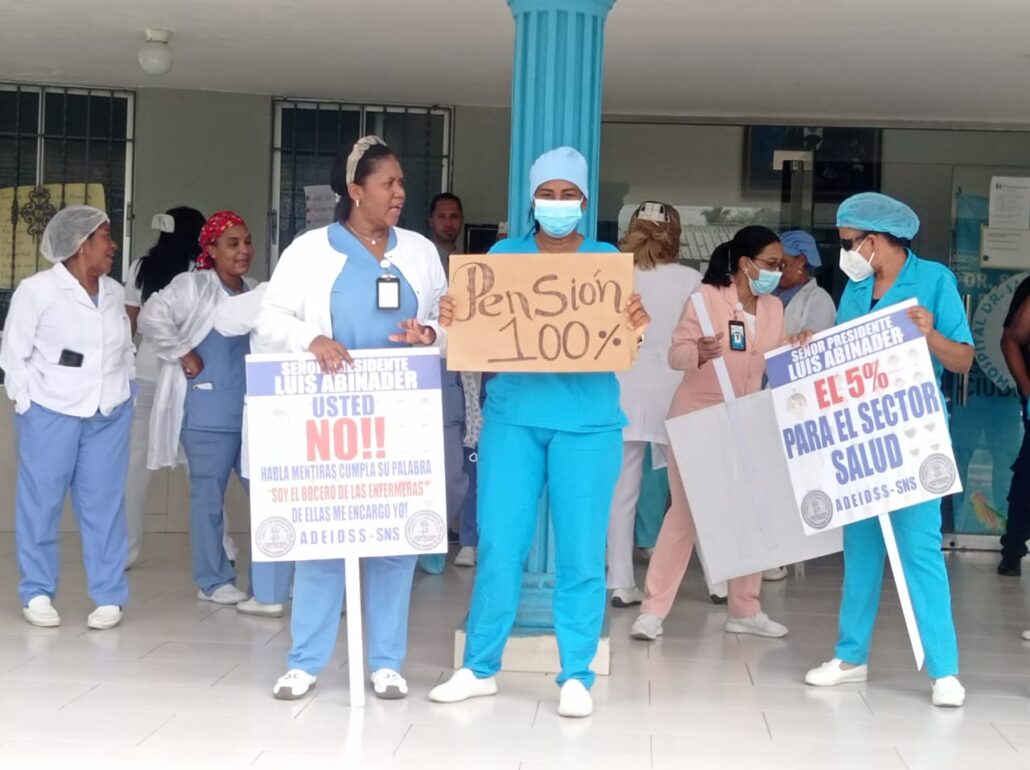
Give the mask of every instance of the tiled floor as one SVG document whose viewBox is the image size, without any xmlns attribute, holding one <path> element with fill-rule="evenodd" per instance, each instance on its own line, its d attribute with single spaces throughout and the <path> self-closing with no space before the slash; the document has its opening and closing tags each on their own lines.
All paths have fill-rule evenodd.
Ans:
<svg viewBox="0 0 1030 770">
<path fill-rule="evenodd" d="M 707 602 L 698 573 L 690 572 L 661 641 L 645 644 L 627 638 L 634 610 L 615 611 L 611 617 L 613 673 L 594 686 L 595 716 L 585 720 L 563 720 L 555 714 L 558 690 L 549 675 L 501 674 L 500 696 L 447 706 L 430 703 L 425 694 L 450 668 L 453 630 L 465 613 L 473 572 L 451 568 L 441 577 L 417 576 L 412 606 L 410 653 L 405 671 L 413 692 L 406 701 L 370 701 L 365 711 L 348 707 L 345 633 L 313 696 L 297 703 L 277 702 L 269 694 L 289 643 L 287 621 L 250 618 L 193 599 L 185 536 L 153 535 L 146 542 L 144 558 L 130 574 L 133 596 L 122 626 L 103 633 L 84 629 L 88 609 L 76 536 L 64 538 L 64 583 L 56 603 L 65 623 L 58 629 L 36 629 L 23 622 L 15 593 L 16 573 L 11 535 L 0 535 L 0 768 L 51 768 L 305 768 L 406 768 L 460 770 L 546 770 L 668 768 L 852 768 L 856 769 L 1030 768 L 1030 645 L 1018 637 L 1030 624 L 1030 582 L 995 576 L 995 554 L 949 555 L 968 701 L 962 710 L 933 709 L 925 676 L 914 671 L 900 610 L 891 588 L 885 591 L 868 683 L 820 691 L 800 684 L 804 670 L 831 656 L 840 578 L 839 559 L 809 564 L 803 576 L 764 586 L 764 609 L 792 628 L 784 641 L 727 635 L 721 629 L 724 610 Z"/>
</svg>

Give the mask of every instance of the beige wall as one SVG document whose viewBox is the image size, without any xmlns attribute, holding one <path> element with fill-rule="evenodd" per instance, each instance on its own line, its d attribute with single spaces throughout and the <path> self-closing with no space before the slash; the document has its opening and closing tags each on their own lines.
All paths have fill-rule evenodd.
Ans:
<svg viewBox="0 0 1030 770">
<path fill-rule="evenodd" d="M 507 218 L 507 198 L 510 121 L 510 111 L 502 108 L 474 107 L 455 107 L 454 116 L 454 133 L 452 191 L 462 199 L 466 222 L 470 224 L 495 224 Z"/>
<path fill-rule="evenodd" d="M 164 89 L 140 89 L 136 105 L 135 177 L 133 195 L 133 258 L 141 255 L 153 244 L 156 234 L 149 228 L 152 216 L 177 205 L 191 205 L 207 215 L 223 208 L 238 211 L 248 222 L 254 239 L 255 257 L 251 274 L 260 279 L 267 275 L 268 212 L 271 156 L 271 99 L 267 96 Z"/>
</svg>

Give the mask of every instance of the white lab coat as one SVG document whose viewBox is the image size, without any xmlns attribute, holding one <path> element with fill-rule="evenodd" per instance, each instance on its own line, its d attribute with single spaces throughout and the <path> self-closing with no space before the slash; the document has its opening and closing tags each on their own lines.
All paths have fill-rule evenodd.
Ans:
<svg viewBox="0 0 1030 770">
<path fill-rule="evenodd" d="M 630 423 L 623 430 L 623 441 L 642 441 L 651 443 L 653 468 L 666 467 L 665 450 L 669 441 L 664 424 L 675 391 L 682 379 L 682 373 L 674 370 L 668 365 L 668 352 L 674 330 L 680 318 L 686 300 L 701 284 L 701 273 L 691 268 L 677 264 L 662 264 L 651 270 L 634 269 L 634 286 L 652 320 L 633 366 L 629 371 L 617 373 L 621 391 L 620 404 Z"/>
<path fill-rule="evenodd" d="M 214 316 L 214 329 L 224 336 L 238 336 L 250 333 L 250 348 L 252 353 L 260 353 L 260 343 L 253 332 L 255 324 L 267 286 L 267 282 L 260 284 L 252 290 L 239 295 L 228 297 L 217 306 Z M 249 460 L 247 407 L 245 398 L 243 416 L 241 454 L 241 477 L 249 478 Z"/>
<path fill-rule="evenodd" d="M 347 256 L 333 248 L 328 239 L 328 226 L 308 231 L 297 237 L 283 253 L 270 280 L 257 321 L 256 332 L 260 349 L 265 352 L 306 352 L 313 339 L 321 335 L 332 338 L 331 290 L 345 264 Z M 416 318 L 420 324 L 433 328 L 436 334 L 435 346 L 445 347 L 445 333 L 438 323 L 439 300 L 447 292 L 447 281 L 435 246 L 425 236 L 400 228 L 394 228 L 397 244 L 385 255 L 409 282 L 417 300 Z"/>
<path fill-rule="evenodd" d="M 164 289 L 151 295 L 141 310 L 137 321 L 140 332 L 155 351 L 159 362 L 157 384 L 151 416 L 147 464 L 149 468 L 173 467 L 186 459 L 179 448 L 187 386 L 187 381 L 179 360 L 203 341 L 214 327 L 215 309 L 229 295 L 214 269 L 180 274 Z M 254 280 L 243 278 L 249 289 L 254 286 Z"/>
<path fill-rule="evenodd" d="M 130 381 L 134 376 L 134 350 L 129 319 L 125 311 L 123 288 L 117 281 L 106 276 L 100 277 L 98 302 L 96 307 L 84 288 L 61 262 L 51 268 L 24 279 L 13 295 L 0 348 L 0 368 L 4 369 L 6 390 L 19 414 L 26 412 L 33 403 L 62 414 L 86 418 L 100 412 L 106 416 L 131 397 Z M 81 366 L 60 365 L 59 361 L 64 350 L 83 355 Z"/>
<path fill-rule="evenodd" d="M 813 278 L 808 281 L 790 300 L 784 311 L 784 323 L 785 333 L 789 336 L 808 330 L 820 332 L 835 325 L 836 311 L 832 298 Z"/>
</svg>

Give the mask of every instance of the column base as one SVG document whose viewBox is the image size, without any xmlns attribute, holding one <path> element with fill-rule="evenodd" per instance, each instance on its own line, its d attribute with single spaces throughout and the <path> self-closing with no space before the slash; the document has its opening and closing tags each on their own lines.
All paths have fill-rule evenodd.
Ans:
<svg viewBox="0 0 1030 770">
<path fill-rule="evenodd" d="M 502 659 L 501 671 L 556 674 L 560 672 L 560 667 L 557 639 L 552 630 L 536 628 L 526 628 L 516 625 L 508 639 Z M 596 654 L 590 668 L 597 676 L 608 676 L 610 672 L 610 653 L 609 620 L 606 614 Z M 460 668 L 463 663 L 466 635 L 467 615 L 455 633 L 454 668 Z"/>
</svg>

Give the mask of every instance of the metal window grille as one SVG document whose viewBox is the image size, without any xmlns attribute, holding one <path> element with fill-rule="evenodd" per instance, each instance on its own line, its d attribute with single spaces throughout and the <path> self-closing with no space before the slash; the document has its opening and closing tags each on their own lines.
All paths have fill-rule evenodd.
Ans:
<svg viewBox="0 0 1030 770">
<path fill-rule="evenodd" d="M 271 267 L 293 238 L 310 225 L 306 204 L 305 187 L 328 186 L 331 163 L 338 153 L 366 134 L 378 134 L 399 155 L 404 172 L 407 196 L 400 223 L 402 227 L 424 232 L 428 205 L 434 195 L 449 189 L 451 180 L 452 112 L 451 108 L 349 104 L 345 103 L 277 99 L 274 103 L 274 128 L 272 152 L 272 196 L 270 216 Z"/>
<path fill-rule="evenodd" d="M 0 83 L 0 329 L 8 308 L 10 297 L 20 280 L 49 265 L 38 254 L 39 237 L 52 216 L 64 206 L 83 202 L 104 209 L 111 219 L 112 238 L 122 245 L 112 275 L 121 277 L 121 257 L 129 252 L 126 204 L 131 192 L 134 95 L 126 91 Z"/>
</svg>

